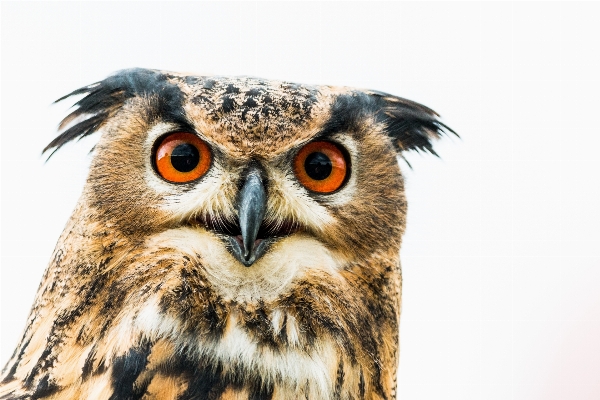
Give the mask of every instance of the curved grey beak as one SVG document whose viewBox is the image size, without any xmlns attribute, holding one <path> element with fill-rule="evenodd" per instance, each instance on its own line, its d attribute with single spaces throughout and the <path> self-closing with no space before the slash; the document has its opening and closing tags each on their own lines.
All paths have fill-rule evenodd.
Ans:
<svg viewBox="0 0 600 400">
<path fill-rule="evenodd" d="M 242 244 L 241 253 L 238 257 L 244 265 L 249 266 L 254 262 L 261 251 L 261 241 L 257 242 L 257 236 L 265 214 L 267 198 L 265 188 L 259 170 L 253 166 L 248 173 L 244 184 L 239 194 L 238 207 L 238 214 L 242 240 Z"/>
</svg>

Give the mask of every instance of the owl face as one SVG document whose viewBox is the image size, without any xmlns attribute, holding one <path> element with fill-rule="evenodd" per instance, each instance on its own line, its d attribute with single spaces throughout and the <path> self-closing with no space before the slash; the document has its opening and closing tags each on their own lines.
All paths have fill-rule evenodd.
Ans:
<svg viewBox="0 0 600 400">
<path fill-rule="evenodd" d="M 71 126 L 48 146 L 57 148 L 73 138 L 101 130 L 102 136 L 97 146 L 85 192 L 89 210 L 100 224 L 115 227 L 126 237 L 142 246 L 173 246 L 202 260 L 213 285 L 226 297 L 244 301 L 274 298 L 291 282 L 309 270 L 339 271 L 358 259 L 365 259 L 380 253 L 398 253 L 406 208 L 402 178 L 397 160 L 398 150 L 414 149 L 431 150 L 430 139 L 438 136 L 442 127 L 431 110 L 406 100 L 379 93 L 332 87 L 318 87 L 250 78 L 194 77 L 147 70 L 128 70 L 75 92 L 88 95 L 77 103 L 80 107 L 64 120 L 63 126 L 87 113 L 92 116 Z"/>
</svg>

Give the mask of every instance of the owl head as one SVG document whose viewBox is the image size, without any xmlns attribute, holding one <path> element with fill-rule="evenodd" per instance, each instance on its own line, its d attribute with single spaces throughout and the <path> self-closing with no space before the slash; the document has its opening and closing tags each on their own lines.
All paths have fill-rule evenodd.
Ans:
<svg viewBox="0 0 600 400">
<path fill-rule="evenodd" d="M 18 398 L 153 398 L 168 399 L 227 398 L 312 399 L 395 398 L 401 282 L 399 250 L 405 224 L 406 202 L 398 159 L 408 150 L 434 153 L 431 142 L 449 129 L 439 121 L 435 112 L 417 103 L 379 92 L 341 87 L 303 85 L 245 77 L 189 76 L 156 70 L 134 69 L 121 72 L 65 96 L 83 95 L 73 112 L 61 122 L 62 133 L 44 149 L 55 151 L 72 140 L 100 132 L 83 194 L 57 245 L 39 289 L 23 338 L 3 372 L 0 395 Z"/>
<path fill-rule="evenodd" d="M 158 247 L 171 242 L 201 256 L 206 267 L 228 296 L 248 299 L 274 295 L 279 287 L 293 279 L 303 270 L 314 268 L 339 268 L 376 255 L 397 256 L 405 223 L 406 202 L 398 159 L 406 150 L 433 152 L 432 143 L 447 128 L 431 109 L 411 101 L 379 92 L 341 87 L 303 85 L 248 77 L 192 76 L 147 69 L 131 69 L 119 72 L 102 81 L 77 90 L 64 97 L 84 95 L 73 112 L 62 121 L 60 128 L 65 130 L 44 149 L 57 150 L 69 141 L 100 131 L 102 135 L 94 150 L 94 156 L 83 197 L 88 218 L 101 226 L 110 227 L 134 243 L 153 239 Z"/>
</svg>

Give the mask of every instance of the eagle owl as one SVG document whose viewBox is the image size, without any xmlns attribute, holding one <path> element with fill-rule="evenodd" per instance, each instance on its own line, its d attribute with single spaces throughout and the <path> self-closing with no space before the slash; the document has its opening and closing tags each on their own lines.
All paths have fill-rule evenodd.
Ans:
<svg viewBox="0 0 600 400">
<path fill-rule="evenodd" d="M 64 96 L 83 95 L 74 111 L 61 122 L 61 133 L 44 150 L 55 150 L 72 140 L 100 131 L 84 191 L 58 242 L 40 286 L 22 338 L 3 371 L 0 399 L 392 399 L 396 396 L 401 288 L 399 250 L 405 225 L 406 203 L 398 157 L 408 150 L 433 152 L 431 141 L 449 130 L 431 109 L 411 101 L 380 92 L 328 86 L 311 86 L 247 77 L 194 76 L 155 70 L 135 69 L 122 71 Z"/>
</svg>

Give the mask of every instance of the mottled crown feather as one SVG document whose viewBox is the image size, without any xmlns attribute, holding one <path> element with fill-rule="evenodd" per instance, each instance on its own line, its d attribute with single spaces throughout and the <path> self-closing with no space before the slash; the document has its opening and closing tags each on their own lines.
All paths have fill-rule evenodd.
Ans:
<svg viewBox="0 0 600 400">
<path fill-rule="evenodd" d="M 289 100 L 293 96 L 301 97 L 297 112 L 310 114 L 312 105 L 319 101 L 316 95 L 332 89 L 327 86 L 312 86 L 277 82 L 277 89 L 274 82 L 251 78 L 187 77 L 163 71 L 135 68 L 120 71 L 103 80 L 76 90 L 61 98 L 57 102 L 76 95 L 86 95 L 75 103 L 75 109 L 59 124 L 59 130 L 68 127 L 46 146 L 44 152 L 54 149 L 50 156 L 61 147 L 70 141 L 88 136 L 96 131 L 121 108 L 128 99 L 138 96 L 150 99 L 155 103 L 148 117 L 187 125 L 183 105 L 189 95 L 181 86 L 200 87 L 203 91 L 214 90 L 215 82 L 220 82 L 223 87 L 231 88 L 231 82 L 242 82 L 250 87 L 246 93 L 248 99 L 237 107 L 243 109 L 240 115 L 245 118 L 247 108 L 256 119 L 260 113 L 271 118 L 289 118 L 295 114 L 277 115 L 277 107 L 293 105 Z M 342 88 L 341 92 L 329 97 L 331 114 L 323 130 L 340 131 L 351 127 L 353 123 L 368 113 L 375 116 L 376 122 L 382 122 L 398 153 L 410 150 L 422 151 L 437 155 L 431 142 L 445 133 L 456 133 L 439 120 L 439 115 L 434 111 L 418 103 L 379 91 Z M 279 103 L 263 104 L 260 111 L 256 111 L 256 101 L 259 92 L 262 100 L 270 85 L 272 90 L 293 90 Z M 225 90 L 220 106 L 214 116 L 219 118 L 231 111 L 233 101 L 229 90 Z M 213 107 L 212 99 L 207 104 L 204 95 L 198 95 L 191 100 L 194 104 Z"/>
</svg>

